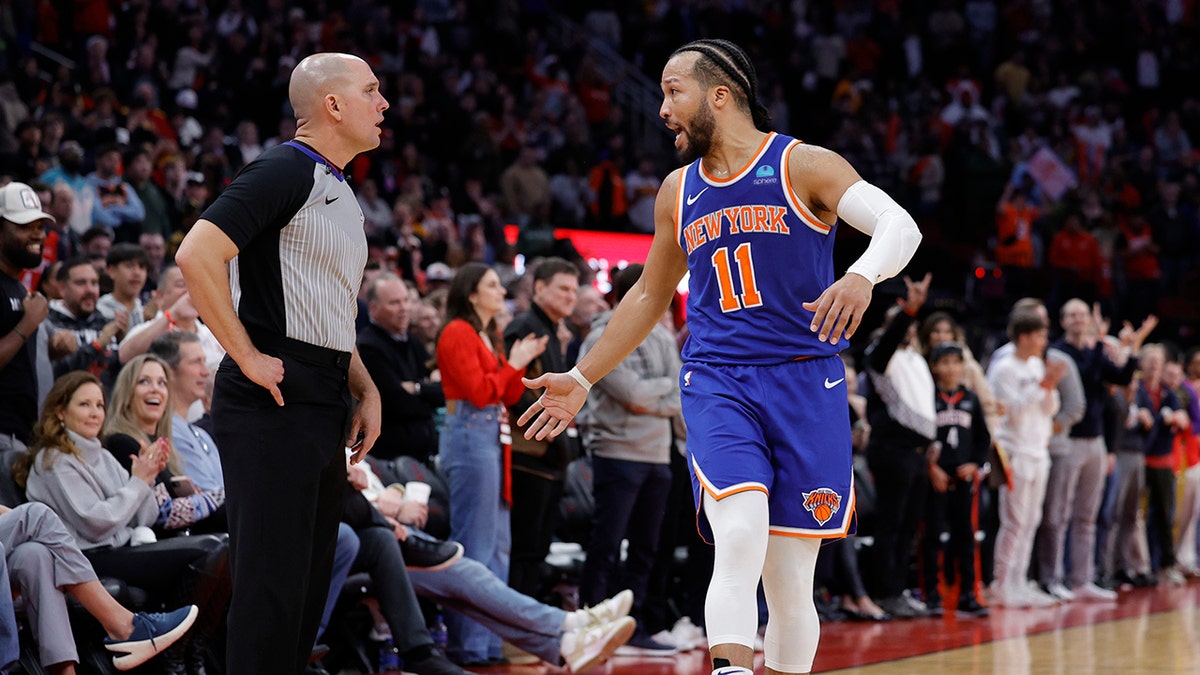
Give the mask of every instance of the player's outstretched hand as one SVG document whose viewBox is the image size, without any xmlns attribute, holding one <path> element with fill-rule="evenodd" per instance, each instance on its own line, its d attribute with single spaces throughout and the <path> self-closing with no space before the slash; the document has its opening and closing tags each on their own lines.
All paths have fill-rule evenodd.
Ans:
<svg viewBox="0 0 1200 675">
<path fill-rule="evenodd" d="M 819 332 L 818 338 L 823 342 L 837 343 L 843 334 L 848 341 L 856 331 L 871 300 L 873 284 L 860 274 L 848 273 L 825 290 L 815 301 L 803 303 L 804 309 L 815 312 L 810 328 L 814 332 Z"/>
<path fill-rule="evenodd" d="M 583 405 L 587 397 L 587 390 L 572 377 L 565 373 L 547 373 L 535 379 L 522 378 L 523 383 L 530 389 L 546 388 L 543 393 L 519 418 L 518 425 L 523 426 L 532 419 L 533 421 L 524 432 L 525 439 L 544 440 L 555 437 L 567 429 L 571 421 Z"/>
</svg>

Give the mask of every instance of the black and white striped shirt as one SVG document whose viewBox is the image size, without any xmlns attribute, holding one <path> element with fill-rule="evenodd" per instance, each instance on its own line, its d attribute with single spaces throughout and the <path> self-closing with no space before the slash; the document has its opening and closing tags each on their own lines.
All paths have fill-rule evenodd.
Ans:
<svg viewBox="0 0 1200 675">
<path fill-rule="evenodd" d="M 231 238 L 240 252 L 229 267 L 234 307 L 246 329 L 284 336 L 322 347 L 350 353 L 355 346 L 356 299 L 367 257 L 363 213 L 342 172 L 305 144 L 294 141 L 271 148 L 245 167 L 203 215 Z"/>
</svg>

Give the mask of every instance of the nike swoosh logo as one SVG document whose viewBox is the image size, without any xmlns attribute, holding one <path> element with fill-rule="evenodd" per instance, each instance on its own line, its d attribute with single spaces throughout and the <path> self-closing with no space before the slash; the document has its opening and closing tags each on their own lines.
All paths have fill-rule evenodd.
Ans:
<svg viewBox="0 0 1200 675">
<path fill-rule="evenodd" d="M 336 201 L 341 197 L 339 196 L 331 198 L 327 197 L 325 199 L 325 205 L 328 205 Z"/>
<path fill-rule="evenodd" d="M 705 187 L 699 192 L 694 195 L 691 195 L 686 198 L 686 205 L 691 206 L 709 187 Z"/>
<path fill-rule="evenodd" d="M 845 378 L 841 378 L 837 380 L 832 382 L 827 378 L 825 377 L 824 386 L 827 390 L 833 388 L 844 381 Z"/>
</svg>

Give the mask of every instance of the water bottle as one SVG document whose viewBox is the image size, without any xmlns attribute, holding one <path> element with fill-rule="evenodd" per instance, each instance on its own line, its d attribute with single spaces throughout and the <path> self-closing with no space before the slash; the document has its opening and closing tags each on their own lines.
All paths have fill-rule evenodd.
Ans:
<svg viewBox="0 0 1200 675">
<path fill-rule="evenodd" d="M 379 658 L 379 669 L 383 672 L 398 672 L 400 669 L 400 660 L 399 653 L 393 642 L 392 638 L 388 637 L 380 647 Z"/>
<path fill-rule="evenodd" d="M 430 633 L 435 649 L 445 657 L 447 651 L 448 637 L 448 630 L 441 613 L 436 615 L 435 621 L 430 628 Z"/>
</svg>

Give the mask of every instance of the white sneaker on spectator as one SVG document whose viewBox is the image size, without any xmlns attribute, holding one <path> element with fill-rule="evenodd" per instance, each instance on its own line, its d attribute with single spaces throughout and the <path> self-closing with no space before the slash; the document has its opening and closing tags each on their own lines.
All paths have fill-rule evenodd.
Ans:
<svg viewBox="0 0 1200 675">
<path fill-rule="evenodd" d="M 1180 571 L 1174 567 L 1170 567 L 1160 571 L 1160 584 L 1176 586 L 1181 586 L 1186 584 L 1186 579 Z"/>
<path fill-rule="evenodd" d="M 1017 608 L 1026 606 L 1023 602 L 1022 598 L 1010 588 L 1006 586 L 994 583 L 987 590 L 987 602 L 990 607 Z"/>
<path fill-rule="evenodd" d="M 609 623 L 592 625 L 565 633 L 561 643 L 560 650 L 565 662 L 574 674 L 579 675 L 588 671 L 604 662 L 629 640 L 636 628 L 636 620 L 626 616 Z"/>
<path fill-rule="evenodd" d="M 1059 604 L 1059 600 L 1052 596 L 1042 591 L 1034 582 L 1018 590 L 1026 604 L 1023 606 L 1036 608 L 1051 607 Z"/>
<path fill-rule="evenodd" d="M 1118 598 L 1118 594 L 1112 590 L 1102 588 L 1090 582 L 1074 588 L 1073 592 L 1076 598 L 1083 601 L 1114 601 Z"/>
<path fill-rule="evenodd" d="M 680 651 L 686 651 L 682 646 L 678 644 L 672 632 L 668 630 L 664 629 L 652 635 L 652 639 L 656 642 L 674 647 Z"/>
<path fill-rule="evenodd" d="M 564 633 L 588 627 L 594 624 L 605 624 L 627 616 L 631 610 L 634 597 L 632 591 L 626 589 L 593 607 L 581 609 L 568 613 L 562 627 Z"/>
<path fill-rule="evenodd" d="M 1075 594 L 1070 590 L 1065 587 L 1065 585 L 1059 582 L 1054 582 L 1047 586 L 1046 591 L 1049 595 L 1063 602 L 1069 602 L 1075 600 Z"/>
<path fill-rule="evenodd" d="M 700 628 L 694 625 L 689 617 L 685 616 L 678 620 L 671 630 L 671 634 L 674 639 L 674 643 L 682 652 L 704 646 L 706 646 L 707 640 L 705 632 Z"/>
</svg>

